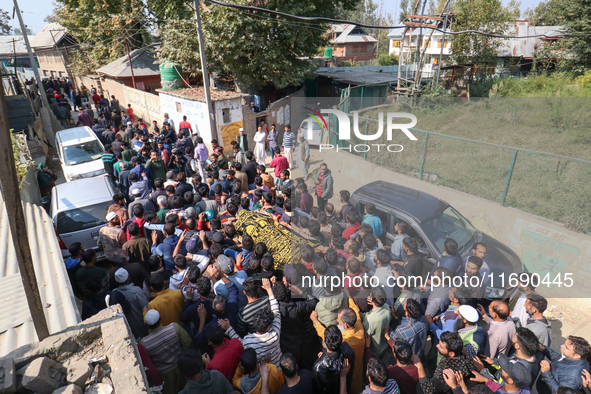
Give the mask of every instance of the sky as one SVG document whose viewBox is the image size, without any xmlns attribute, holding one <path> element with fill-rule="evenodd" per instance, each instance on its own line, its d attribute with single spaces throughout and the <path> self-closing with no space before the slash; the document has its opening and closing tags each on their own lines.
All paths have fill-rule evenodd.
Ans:
<svg viewBox="0 0 591 394">
<path fill-rule="evenodd" d="M 46 0 L 18 0 L 19 6 L 23 12 L 24 23 L 35 33 L 37 32 L 45 25 L 44 18 L 52 13 L 53 7 L 52 1 Z M 383 0 L 384 11 L 391 13 L 395 18 L 393 19 L 397 20 L 396 16 L 399 12 L 395 12 L 396 7 L 400 4 L 400 0 Z M 521 10 L 523 11 L 538 4 L 541 0 L 521 0 Z M 7 9 L 3 9 L 12 16 L 12 7 L 8 8 L 6 4 L 13 3 L 6 1 L 1 5 Z M 17 19 L 9 21 L 13 27 L 19 27 L 18 20 Z M 510 0 L 503 0 L 503 4 L 507 4 Z M 375 0 L 379 2 L 380 0 Z"/>
</svg>

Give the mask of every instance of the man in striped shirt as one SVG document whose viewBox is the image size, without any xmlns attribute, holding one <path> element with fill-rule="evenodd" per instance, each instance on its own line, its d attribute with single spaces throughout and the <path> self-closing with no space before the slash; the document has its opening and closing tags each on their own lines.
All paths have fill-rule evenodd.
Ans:
<svg viewBox="0 0 591 394">
<path fill-rule="evenodd" d="M 105 173 L 108 174 L 115 182 L 114 169 L 114 165 L 117 161 L 117 159 L 110 144 L 104 145 L 105 152 L 101 156 L 102 161 L 104 166 Z"/>
<path fill-rule="evenodd" d="M 241 337 L 255 332 L 254 325 L 254 318 L 258 311 L 262 309 L 269 309 L 269 301 L 268 297 L 258 297 L 259 286 L 255 286 L 253 278 L 247 278 L 243 283 L 243 291 L 246 296 L 248 302 L 238 316 L 237 323 L 235 330 Z"/>
<path fill-rule="evenodd" d="M 293 150 L 295 143 L 295 134 L 291 130 L 290 125 L 285 125 L 284 133 L 282 145 L 284 149 L 285 155 L 289 164 L 289 168 L 293 168 L 292 161 L 292 156 Z"/>
<path fill-rule="evenodd" d="M 262 288 L 267 291 L 271 307 L 271 312 L 265 308 L 258 311 L 255 315 L 253 321 L 255 332 L 247 335 L 242 339 L 234 330 L 227 319 L 219 320 L 218 323 L 225 331 L 226 335 L 233 339 L 236 338 L 240 340 L 244 348 L 253 348 L 256 352 L 259 360 L 264 358 L 268 355 L 272 364 L 279 365 L 282 353 L 280 347 L 281 316 L 277 300 L 275 299 L 269 279 L 264 278 Z"/>
</svg>

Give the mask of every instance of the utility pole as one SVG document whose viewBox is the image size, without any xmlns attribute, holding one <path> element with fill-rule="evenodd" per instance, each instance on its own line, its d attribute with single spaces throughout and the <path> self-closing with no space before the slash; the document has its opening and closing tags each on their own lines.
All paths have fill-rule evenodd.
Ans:
<svg viewBox="0 0 591 394">
<path fill-rule="evenodd" d="M 439 57 L 438 69 L 437 71 L 436 84 L 435 88 L 437 91 L 440 74 L 441 69 L 442 57 L 444 49 L 445 44 L 446 30 L 448 26 L 448 19 L 451 1 L 448 1 L 447 8 L 443 30 L 441 49 Z"/>
<path fill-rule="evenodd" d="M 213 139 L 217 139 L 217 131 L 211 98 L 210 91 L 209 82 L 209 78 L 205 54 L 204 41 L 202 31 L 202 25 L 200 16 L 199 5 L 199 0 L 194 0 L 195 13 L 197 26 L 199 45 L 200 54 L 204 86 L 205 95 L 209 116 L 210 131 Z"/>
<path fill-rule="evenodd" d="M 12 241 L 30 312 L 39 341 L 41 341 L 49 336 L 49 332 L 40 295 L 28 240 L 26 225 L 14 159 L 6 105 L 4 89 L 0 83 L 0 185 L 10 228 Z"/>
<path fill-rule="evenodd" d="M 64 31 L 62 30 L 49 30 L 55 47 L 59 54 L 69 79 L 72 79 L 69 70 L 62 52 L 61 52 L 53 34 L 54 31 Z M 69 92 L 65 92 L 67 96 L 68 94 L 69 96 Z"/>
<path fill-rule="evenodd" d="M 13 46 L 14 60 L 14 74 L 16 79 L 17 77 L 17 62 L 16 49 L 15 42 L 16 44 L 16 39 L 12 39 Z"/>
<path fill-rule="evenodd" d="M 130 51 L 127 37 L 125 37 L 125 45 L 126 47 L 128 60 L 131 72 L 132 82 L 133 88 L 136 89 L 136 85 L 135 78 L 134 74 L 133 67 L 130 55 Z"/>
<path fill-rule="evenodd" d="M 44 89 L 43 84 L 41 80 L 38 68 L 36 63 L 34 57 L 30 44 L 26 30 L 26 27 L 23 21 L 20 9 L 17 0 L 13 0 L 16 13 L 18 17 L 25 44 L 27 49 L 30 62 L 34 72 L 36 81 L 39 91 L 41 98 L 42 103 L 45 108 L 49 111 L 51 108 L 47 99 L 46 93 Z M 51 134 L 53 134 L 53 130 L 51 130 Z"/>
</svg>

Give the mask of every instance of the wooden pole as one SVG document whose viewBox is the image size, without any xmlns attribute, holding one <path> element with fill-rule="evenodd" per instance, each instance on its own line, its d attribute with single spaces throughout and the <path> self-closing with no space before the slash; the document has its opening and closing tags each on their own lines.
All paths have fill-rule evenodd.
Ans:
<svg viewBox="0 0 591 394">
<path fill-rule="evenodd" d="M 133 70 L 133 67 L 130 55 L 130 51 L 129 46 L 127 39 L 127 37 L 125 37 L 125 44 L 127 52 L 127 55 L 131 72 L 131 73 L 133 88 L 136 89 L 136 85 L 135 78 Z"/>
<path fill-rule="evenodd" d="M 15 78 L 17 78 L 17 62 L 16 49 L 15 42 L 16 44 L 16 39 L 12 39 L 13 46 L 14 60 L 14 70 Z"/>
<path fill-rule="evenodd" d="M 8 217 L 11 232 L 11 236 L 30 312 L 39 341 L 41 341 L 49 336 L 47 322 L 44 314 L 42 301 L 40 295 L 28 240 L 26 225 L 14 159 L 10 132 L 8 122 L 8 117 L 4 89 L 0 83 L 0 186 Z"/>
<path fill-rule="evenodd" d="M 199 8 L 200 4 L 199 0 L 194 0 L 195 13 L 198 37 L 199 45 L 200 57 L 202 68 L 204 90 L 209 116 L 209 120 L 211 136 L 212 139 L 218 139 L 215 120 L 215 116 L 211 99 L 210 91 L 209 78 L 205 53 L 204 40 L 202 32 L 202 25 Z"/>
<path fill-rule="evenodd" d="M 31 66 L 34 72 L 36 81 L 43 106 L 49 111 L 53 107 L 51 107 L 47 98 L 45 90 L 43 86 L 37 65 L 30 44 L 26 30 L 26 26 L 23 21 L 21 13 L 17 0 L 13 0 L 15 9 L 19 22 L 23 36 L 24 42 L 26 46 Z M 49 132 L 53 135 L 53 129 Z"/>
</svg>

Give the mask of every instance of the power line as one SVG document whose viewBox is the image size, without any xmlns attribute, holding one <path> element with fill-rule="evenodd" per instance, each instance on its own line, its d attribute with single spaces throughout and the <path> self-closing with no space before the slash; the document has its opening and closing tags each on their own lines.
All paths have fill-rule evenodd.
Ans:
<svg viewBox="0 0 591 394">
<path fill-rule="evenodd" d="M 217 0 L 207 0 L 214 4 L 225 7 L 250 11 L 259 11 L 282 16 L 290 18 L 308 21 L 315 21 L 339 24 L 352 24 L 361 27 L 373 29 L 393 29 L 406 28 L 406 25 L 389 26 L 371 25 L 345 20 L 323 17 L 306 17 L 268 9 L 254 6 L 248 6 L 228 3 Z M 591 36 L 591 33 L 565 33 L 558 36 L 550 36 L 545 34 L 522 36 L 518 37 L 484 32 L 479 30 L 466 30 L 455 32 L 448 32 L 438 28 L 425 26 L 422 28 L 438 31 L 449 35 L 470 34 L 478 34 L 495 38 L 510 38 L 514 39 L 537 38 L 545 37 L 546 38 L 573 37 L 586 37 Z"/>
</svg>

